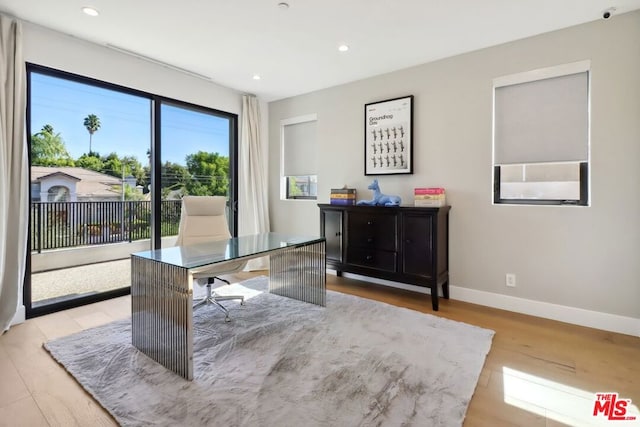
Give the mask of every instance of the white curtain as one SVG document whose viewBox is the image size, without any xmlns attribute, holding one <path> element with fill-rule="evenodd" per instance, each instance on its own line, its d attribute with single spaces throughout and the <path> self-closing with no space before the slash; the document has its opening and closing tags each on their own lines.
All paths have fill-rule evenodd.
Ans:
<svg viewBox="0 0 640 427">
<path fill-rule="evenodd" d="M 260 126 L 261 122 L 258 99 L 252 95 L 244 95 L 243 100 L 241 127 L 240 165 L 239 224 L 239 234 L 244 235 L 266 232 L 270 231 L 268 205 L 268 187 L 266 167 L 265 151 L 261 141 Z M 266 269 L 268 265 L 266 257 L 249 261 L 247 268 L 251 270 Z"/>
<path fill-rule="evenodd" d="M 0 331 L 4 332 L 9 328 L 18 309 L 25 270 L 28 217 L 28 160 L 25 141 L 25 118 L 26 98 L 25 81 L 26 77 L 25 64 L 22 58 L 22 35 L 21 22 L 0 14 L 0 280 Z"/>
</svg>

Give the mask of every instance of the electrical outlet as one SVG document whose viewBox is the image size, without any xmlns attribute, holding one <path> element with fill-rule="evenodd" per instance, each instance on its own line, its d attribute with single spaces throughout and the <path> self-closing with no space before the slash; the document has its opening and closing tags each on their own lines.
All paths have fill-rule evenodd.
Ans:
<svg viewBox="0 0 640 427">
<path fill-rule="evenodd" d="M 505 277 L 505 283 L 507 287 L 516 287 L 516 275 L 511 273 L 507 273 Z"/>
</svg>

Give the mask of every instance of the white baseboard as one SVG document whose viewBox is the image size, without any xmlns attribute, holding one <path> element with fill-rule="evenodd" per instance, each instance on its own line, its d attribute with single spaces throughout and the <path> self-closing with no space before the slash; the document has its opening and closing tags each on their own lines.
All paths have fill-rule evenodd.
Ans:
<svg viewBox="0 0 640 427">
<path fill-rule="evenodd" d="M 559 321 L 592 328 L 640 337 L 640 319 L 578 308 L 516 297 L 454 286 L 450 286 L 450 295 L 451 299 L 462 301 L 485 306 Z M 376 283 L 426 294 L 430 294 L 429 289 L 370 277 L 347 273 L 343 273 L 344 277 Z M 335 274 L 335 270 L 326 270 L 331 274 Z"/>
<path fill-rule="evenodd" d="M 450 292 L 451 298 L 457 300 L 525 314 L 598 329 L 640 337 L 640 319 L 556 304 L 493 293 L 455 286 L 450 286 Z"/>
<path fill-rule="evenodd" d="M 20 305 L 12 321 L 11 326 L 16 325 L 22 323 L 26 321 L 26 312 L 25 307 L 24 305 Z"/>
</svg>

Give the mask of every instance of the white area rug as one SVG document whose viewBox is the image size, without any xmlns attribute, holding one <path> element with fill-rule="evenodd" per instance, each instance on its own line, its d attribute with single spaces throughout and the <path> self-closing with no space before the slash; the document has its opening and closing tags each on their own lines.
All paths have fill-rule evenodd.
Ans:
<svg viewBox="0 0 640 427">
<path fill-rule="evenodd" d="M 386 304 L 329 291 L 325 308 L 270 294 L 266 291 L 268 278 L 260 277 L 218 289 L 219 293 L 247 295 L 246 306 L 240 306 L 237 301 L 224 302 L 231 310 L 232 322 L 224 323 L 224 314 L 210 306 L 197 309 L 194 316 L 195 334 L 194 379 L 191 383 L 168 371 L 131 346 L 130 320 L 119 321 L 46 343 L 45 348 L 124 426 L 341 426 L 461 426 L 492 339 L 493 331 Z"/>
</svg>

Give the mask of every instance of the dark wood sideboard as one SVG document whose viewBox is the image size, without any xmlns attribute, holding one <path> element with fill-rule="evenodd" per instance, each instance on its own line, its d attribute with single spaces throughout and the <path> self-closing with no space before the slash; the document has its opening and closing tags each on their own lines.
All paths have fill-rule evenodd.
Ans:
<svg viewBox="0 0 640 427">
<path fill-rule="evenodd" d="M 430 288 L 433 310 L 438 310 L 438 285 L 441 284 L 443 297 L 449 299 L 448 250 L 448 220 L 450 206 L 429 208 L 418 207 L 347 206 L 319 204 L 321 235 L 326 238 L 326 259 L 327 267 L 336 270 L 338 275 L 347 272 Z"/>
</svg>

